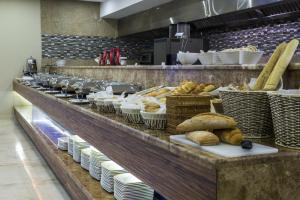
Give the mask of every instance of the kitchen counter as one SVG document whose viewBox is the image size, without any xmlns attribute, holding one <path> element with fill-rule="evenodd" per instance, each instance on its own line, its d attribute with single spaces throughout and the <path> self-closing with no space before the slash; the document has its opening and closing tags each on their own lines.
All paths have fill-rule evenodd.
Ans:
<svg viewBox="0 0 300 200">
<path fill-rule="evenodd" d="M 82 77 L 87 77 L 102 80 L 112 80 L 130 83 L 137 83 L 141 85 L 145 88 L 148 88 L 160 85 L 177 86 L 182 80 L 192 80 L 200 82 L 212 82 L 219 85 L 238 84 L 242 84 L 246 81 L 248 81 L 252 78 L 257 78 L 263 67 L 263 65 L 258 65 L 182 65 L 167 66 L 155 65 L 145 65 L 113 66 L 76 66 L 52 67 L 48 70 L 52 73 L 56 73 Z M 283 77 L 285 88 L 299 88 L 300 84 L 299 75 L 300 77 L 300 63 L 292 63 Z"/>
<path fill-rule="evenodd" d="M 13 83 L 14 90 L 50 115 L 54 119 L 59 122 L 67 129 L 77 134 L 134 174 L 169 199 L 175 200 L 202 199 L 250 199 L 297 199 L 300 194 L 298 187 L 300 176 L 300 152 L 283 148 L 279 148 L 279 153 L 266 155 L 260 155 L 235 158 L 226 158 L 218 156 L 190 147 L 186 147 L 174 144 L 169 141 L 169 134 L 162 131 L 157 131 L 147 130 L 141 125 L 132 125 L 127 123 L 121 118 L 113 114 L 98 113 L 87 106 L 80 106 L 74 105 L 65 100 L 55 98 L 55 97 L 25 86 L 15 81 Z M 274 145 L 272 141 L 266 140 L 260 142 Z"/>
</svg>

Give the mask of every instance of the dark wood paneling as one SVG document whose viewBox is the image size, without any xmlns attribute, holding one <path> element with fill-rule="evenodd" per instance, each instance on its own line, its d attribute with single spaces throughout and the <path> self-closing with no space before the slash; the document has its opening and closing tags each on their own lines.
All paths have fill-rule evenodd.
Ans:
<svg viewBox="0 0 300 200">
<path fill-rule="evenodd" d="M 78 135 L 100 150 L 113 160 L 127 169 L 136 176 L 151 186 L 157 191 L 172 200 L 202 200 L 216 199 L 216 170 L 212 165 L 210 166 L 203 160 L 203 165 L 174 153 L 167 149 L 151 143 L 134 136 L 133 133 L 140 134 L 138 131 L 126 126 L 118 126 L 113 122 L 102 116 L 97 117 L 86 113 L 83 109 L 78 109 L 77 106 L 64 103 L 50 96 L 20 84 L 14 81 L 14 90 L 31 102 L 42 109 L 67 129 Z"/>
</svg>

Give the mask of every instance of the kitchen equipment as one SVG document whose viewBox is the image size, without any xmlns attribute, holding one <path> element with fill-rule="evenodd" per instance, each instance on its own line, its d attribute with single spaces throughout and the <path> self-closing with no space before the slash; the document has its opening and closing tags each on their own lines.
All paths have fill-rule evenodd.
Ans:
<svg viewBox="0 0 300 200">
<path fill-rule="evenodd" d="M 248 51 L 240 51 L 239 58 L 239 64 L 257 64 L 260 60 L 264 53 L 263 51 L 252 52 Z"/>
<path fill-rule="evenodd" d="M 26 67 L 24 71 L 23 70 L 24 75 L 29 75 L 36 74 L 37 72 L 37 63 L 36 59 L 34 59 L 31 55 L 30 58 L 29 57 L 26 61 Z"/>
<path fill-rule="evenodd" d="M 122 66 L 126 66 L 127 64 L 127 57 L 120 57 L 120 65 Z"/>
<path fill-rule="evenodd" d="M 202 146 L 191 141 L 187 139 L 186 139 L 185 135 L 173 135 L 171 136 L 170 137 L 170 141 L 179 144 L 186 146 L 191 146 L 196 148 L 202 150 L 215 154 L 225 157 L 236 157 L 247 156 L 263 154 L 267 154 L 278 153 L 278 149 L 276 148 L 271 147 L 255 143 L 252 143 L 253 147 L 251 150 L 246 150 L 241 148 L 241 146 L 236 146 L 223 143 L 218 144 L 220 145 L 208 146 Z"/>
<path fill-rule="evenodd" d="M 115 48 L 114 51 L 114 64 L 117 65 L 121 65 L 120 62 L 121 57 L 120 48 Z"/>
<path fill-rule="evenodd" d="M 182 51 L 182 42 L 180 39 L 172 38 L 163 38 L 159 39 L 155 39 L 154 42 L 154 65 L 161 65 L 162 62 L 166 63 L 166 65 L 172 65 L 176 64 L 177 60 L 177 58 L 176 54 L 180 51 Z M 193 38 L 189 38 L 185 46 L 185 51 L 194 52 L 200 52 L 200 50 L 208 50 L 208 43 L 206 39 L 200 38 L 199 39 Z"/>
<path fill-rule="evenodd" d="M 191 65 L 197 62 L 199 55 L 199 53 L 194 53 L 186 52 L 188 53 L 180 52 L 177 54 L 177 58 L 179 62 L 183 65 Z"/>
</svg>

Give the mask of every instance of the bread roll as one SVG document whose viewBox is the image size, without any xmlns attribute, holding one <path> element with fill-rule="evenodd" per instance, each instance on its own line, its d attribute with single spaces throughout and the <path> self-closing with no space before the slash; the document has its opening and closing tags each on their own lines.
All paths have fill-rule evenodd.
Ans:
<svg viewBox="0 0 300 200">
<path fill-rule="evenodd" d="M 206 131 L 193 131 L 195 132 L 190 132 L 186 134 L 186 138 L 198 144 L 203 145 L 216 145 L 220 142 L 218 137 L 214 134 L 210 132 Z"/>
<path fill-rule="evenodd" d="M 220 139 L 223 142 L 234 145 L 240 145 L 241 142 L 244 138 L 242 133 L 240 129 L 236 128 L 234 129 L 224 129 L 214 130 L 214 132 Z"/>
<path fill-rule="evenodd" d="M 176 129 L 179 132 L 188 132 L 204 130 L 225 129 L 231 129 L 235 128 L 237 124 L 235 120 L 233 118 L 223 115 L 215 113 L 203 113 L 193 117 L 190 119 L 186 120 L 182 123 L 177 126 Z"/>
<path fill-rule="evenodd" d="M 277 46 L 277 47 L 272 55 L 265 66 L 264 67 L 257 80 L 253 89 L 254 90 L 262 90 L 276 64 L 279 58 L 285 49 L 287 44 L 284 42 Z"/>
<path fill-rule="evenodd" d="M 265 85 L 263 89 L 267 91 L 277 90 L 276 89 L 277 87 L 279 82 L 287 67 L 293 57 L 294 54 L 298 46 L 299 42 L 297 39 L 292 39 L 287 45 L 283 53 L 280 57 L 273 70 Z"/>
</svg>

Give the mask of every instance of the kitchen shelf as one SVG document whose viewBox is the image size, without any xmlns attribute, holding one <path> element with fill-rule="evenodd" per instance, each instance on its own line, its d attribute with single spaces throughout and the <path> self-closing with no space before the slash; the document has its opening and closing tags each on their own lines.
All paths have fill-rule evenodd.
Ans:
<svg viewBox="0 0 300 200">
<path fill-rule="evenodd" d="M 66 151 L 62 151 L 57 148 L 50 139 L 33 126 L 30 119 L 32 112 L 32 106 L 24 106 L 22 107 L 15 107 L 14 111 L 16 119 L 20 124 L 31 139 L 59 180 L 68 192 L 72 199 L 77 200 L 112 200 L 114 199 L 113 195 L 108 193 L 100 187 L 100 183 L 94 179 L 89 175 L 89 172 L 81 168 L 80 164 L 74 162 L 72 157 Z"/>
<path fill-rule="evenodd" d="M 241 190 L 250 199 L 254 199 L 258 196 L 263 199 L 275 194 L 282 199 L 295 199 L 300 196 L 300 191 L 296 188 L 300 175 L 299 165 L 300 163 L 300 152 L 282 149 L 277 154 L 261 155 L 236 158 L 224 158 L 196 149 L 182 146 L 171 143 L 168 138 L 168 134 L 162 131 L 155 131 L 147 130 L 141 125 L 131 125 L 126 123 L 123 119 L 112 114 L 100 114 L 86 106 L 82 106 L 74 105 L 65 100 L 56 98 L 52 96 L 23 85 L 14 80 L 13 87 L 15 91 L 41 109 L 67 129 L 73 133 L 78 135 L 136 176 L 149 185 L 168 199 L 175 200 L 226 199 L 240 199 L 241 195 Z"/>
</svg>

